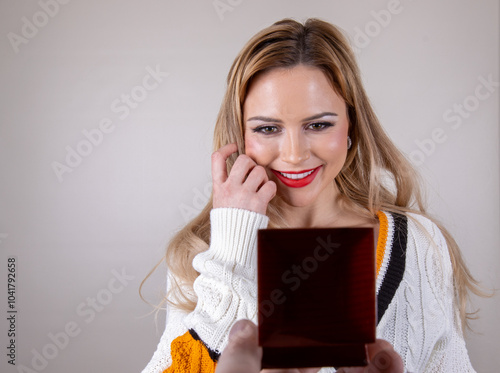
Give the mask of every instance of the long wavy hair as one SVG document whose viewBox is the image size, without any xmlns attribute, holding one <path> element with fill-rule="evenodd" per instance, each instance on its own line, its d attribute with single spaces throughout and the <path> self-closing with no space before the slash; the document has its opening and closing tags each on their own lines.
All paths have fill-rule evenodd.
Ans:
<svg viewBox="0 0 500 373">
<path fill-rule="evenodd" d="M 378 121 L 363 87 L 355 57 L 347 39 L 340 30 L 331 24 L 318 19 L 309 19 L 303 24 L 291 19 L 283 19 L 257 33 L 244 47 L 233 62 L 227 78 L 227 89 L 216 122 L 214 136 L 214 151 L 229 143 L 236 143 L 239 151 L 226 161 L 229 173 L 238 154 L 245 153 L 244 143 L 243 104 L 250 85 L 257 75 L 276 68 L 292 68 L 298 64 L 319 68 L 325 75 L 338 95 L 345 100 L 350 124 L 349 135 L 353 141 L 343 168 L 334 181 L 340 192 L 342 200 L 361 216 L 374 219 L 379 210 L 401 213 L 417 213 L 428 217 L 422 197 L 420 179 L 411 164 L 391 141 Z M 163 301 L 188 312 L 195 308 L 196 300 L 193 290 L 193 283 L 199 274 L 192 266 L 194 256 L 208 249 L 210 242 L 210 211 L 212 207 L 212 197 L 201 213 L 176 234 L 167 247 L 165 258 L 172 283 Z M 435 220 L 431 218 L 440 228 L 446 239 L 452 264 L 457 305 L 460 311 L 462 326 L 468 326 L 468 321 L 474 315 L 466 311 L 470 292 L 483 296 L 476 280 L 472 277 L 465 264 L 457 244 L 445 228 Z M 270 227 L 285 227 L 287 223 L 282 220 L 276 198 L 269 203 L 267 214 L 270 219 Z"/>
</svg>

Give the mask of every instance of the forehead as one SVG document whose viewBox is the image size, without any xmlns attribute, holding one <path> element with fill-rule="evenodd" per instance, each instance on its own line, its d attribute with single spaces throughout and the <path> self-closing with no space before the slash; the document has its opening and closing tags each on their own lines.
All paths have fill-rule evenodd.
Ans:
<svg viewBox="0 0 500 373">
<path fill-rule="evenodd" d="M 244 117 L 256 115 L 269 115 L 289 117 L 294 120 L 296 116 L 306 117 L 321 112 L 334 110 L 340 115 L 345 112 L 345 102 L 334 90 L 331 83 L 323 71 L 318 68 L 304 65 L 299 65 L 292 68 L 276 68 L 256 76 L 249 88 L 243 107 Z"/>
</svg>

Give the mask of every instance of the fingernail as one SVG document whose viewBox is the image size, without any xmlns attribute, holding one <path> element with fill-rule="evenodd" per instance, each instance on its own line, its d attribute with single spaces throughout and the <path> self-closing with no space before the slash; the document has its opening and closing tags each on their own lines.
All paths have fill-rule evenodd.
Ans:
<svg viewBox="0 0 500 373">
<path fill-rule="evenodd" d="M 231 329 L 229 335 L 230 339 L 239 338 L 248 338 L 252 333 L 252 327 L 249 323 L 240 321 L 240 322 L 235 323 L 235 324 Z"/>
</svg>

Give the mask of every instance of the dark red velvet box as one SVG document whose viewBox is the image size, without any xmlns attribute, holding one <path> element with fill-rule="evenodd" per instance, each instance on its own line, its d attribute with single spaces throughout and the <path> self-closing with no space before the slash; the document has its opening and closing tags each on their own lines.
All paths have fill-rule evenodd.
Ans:
<svg viewBox="0 0 500 373">
<path fill-rule="evenodd" d="M 374 228 L 327 228 L 323 229 L 267 229 L 258 231 L 258 300 L 259 322 L 259 345 L 263 347 L 262 368 L 270 368 L 362 366 L 367 364 L 365 344 L 375 342 L 376 314 L 375 259 Z"/>
</svg>

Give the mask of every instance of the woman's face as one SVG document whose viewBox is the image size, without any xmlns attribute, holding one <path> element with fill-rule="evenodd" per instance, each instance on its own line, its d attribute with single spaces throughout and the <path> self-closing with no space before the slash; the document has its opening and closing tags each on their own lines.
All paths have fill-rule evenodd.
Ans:
<svg viewBox="0 0 500 373">
<path fill-rule="evenodd" d="M 337 190 L 333 181 L 343 167 L 347 153 L 347 138 L 349 124 L 344 100 L 336 94 L 322 71 L 313 67 L 300 65 L 290 69 L 274 69 L 260 75 L 252 82 L 243 106 L 246 154 L 258 164 L 265 167 L 270 179 L 276 182 L 279 194 L 285 202 L 293 206 L 306 206 L 316 203 L 328 203 L 337 196 Z"/>
</svg>

